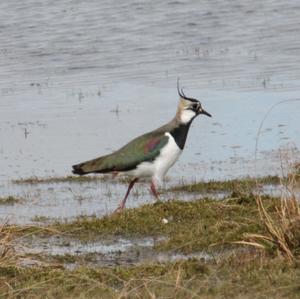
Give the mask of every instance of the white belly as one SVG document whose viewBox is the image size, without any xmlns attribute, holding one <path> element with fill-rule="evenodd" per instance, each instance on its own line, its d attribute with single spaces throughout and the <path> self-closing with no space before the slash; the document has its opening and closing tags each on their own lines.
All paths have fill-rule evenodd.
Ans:
<svg viewBox="0 0 300 299">
<path fill-rule="evenodd" d="M 154 161 L 150 162 L 144 162 L 140 164 L 137 168 L 133 170 L 128 172 L 127 174 L 132 175 L 138 177 L 151 177 L 158 181 L 161 181 L 169 169 L 178 159 L 182 151 L 177 145 L 172 135 L 168 133 L 164 134 L 169 137 L 167 145 L 162 149 L 158 157 Z"/>
</svg>

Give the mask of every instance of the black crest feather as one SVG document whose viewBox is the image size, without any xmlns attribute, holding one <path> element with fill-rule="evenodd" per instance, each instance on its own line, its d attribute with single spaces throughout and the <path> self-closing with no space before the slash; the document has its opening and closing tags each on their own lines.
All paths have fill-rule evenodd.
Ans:
<svg viewBox="0 0 300 299">
<path fill-rule="evenodd" d="M 177 79 L 177 90 L 180 97 L 186 100 L 188 100 L 193 102 L 197 102 L 199 101 L 193 98 L 190 98 L 185 95 L 183 91 L 183 88 L 180 89 L 179 84 L 179 76 Z"/>
</svg>

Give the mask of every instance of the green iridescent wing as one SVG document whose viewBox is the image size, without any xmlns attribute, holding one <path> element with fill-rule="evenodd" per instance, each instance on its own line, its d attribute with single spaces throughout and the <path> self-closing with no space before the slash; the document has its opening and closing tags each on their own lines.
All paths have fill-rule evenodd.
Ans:
<svg viewBox="0 0 300 299">
<path fill-rule="evenodd" d="M 162 132 L 152 132 L 139 137 L 133 140 L 123 147 L 117 151 L 109 155 L 101 157 L 73 166 L 74 171 L 72 172 L 79 174 L 84 174 L 94 172 L 102 173 L 113 172 L 117 172 L 128 171 L 134 169 L 139 164 L 146 161 L 153 161 L 159 154 L 162 148 L 167 144 L 169 137 Z"/>
<path fill-rule="evenodd" d="M 113 168 L 113 171 L 127 171 L 135 168 L 139 164 L 145 161 L 153 161 L 159 154 L 163 146 L 167 144 L 169 137 L 162 134 L 157 135 L 159 136 L 149 136 L 145 135 L 135 139 L 125 146 L 105 159 L 106 160 L 104 164 L 107 164 L 108 168 Z"/>
</svg>

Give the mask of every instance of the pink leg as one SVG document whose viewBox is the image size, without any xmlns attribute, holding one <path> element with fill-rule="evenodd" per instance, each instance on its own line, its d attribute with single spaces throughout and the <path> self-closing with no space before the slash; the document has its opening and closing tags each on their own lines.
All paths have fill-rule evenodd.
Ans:
<svg viewBox="0 0 300 299">
<path fill-rule="evenodd" d="M 126 194 L 124 198 L 121 202 L 118 207 L 114 212 L 114 213 L 119 212 L 123 210 L 125 206 L 127 198 L 128 197 L 131 190 L 134 185 L 138 180 L 138 178 L 134 178 L 130 183 L 127 190 Z"/>
<path fill-rule="evenodd" d="M 152 194 L 156 197 L 154 198 L 159 199 L 159 193 L 157 192 L 155 184 L 153 180 L 151 182 L 151 187 L 150 187 Z"/>
</svg>

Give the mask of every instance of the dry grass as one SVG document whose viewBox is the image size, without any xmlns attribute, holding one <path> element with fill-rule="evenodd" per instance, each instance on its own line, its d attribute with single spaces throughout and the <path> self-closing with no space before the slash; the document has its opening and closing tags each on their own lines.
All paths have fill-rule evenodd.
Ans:
<svg viewBox="0 0 300 299">
<path fill-rule="evenodd" d="M 5 283 L 0 284 L 0 298 L 101 298 L 105 299 L 138 298 L 152 299 L 157 298 L 170 298 L 179 299 L 202 298 L 208 299 L 219 298 L 252 298 L 298 298 L 300 270 L 299 265 L 291 267 L 282 259 L 269 257 L 259 253 L 255 254 L 246 251 L 239 254 L 235 254 L 216 262 L 206 264 L 196 259 L 167 263 L 157 263 L 136 265 L 131 267 L 123 267 L 107 268 L 103 267 L 93 268 L 82 267 L 72 270 L 50 267 L 36 267 L 26 268 L 21 271 L 6 272 Z"/>
<path fill-rule="evenodd" d="M 290 143 L 279 151 L 279 155 L 278 159 L 281 164 L 282 176 L 287 179 L 281 181 L 281 184 L 284 188 L 286 192 L 282 193 L 280 200 L 280 207 L 276 209 L 276 213 L 270 213 L 264 204 L 261 194 L 258 191 L 256 198 L 256 202 L 261 220 L 266 230 L 266 234 L 249 234 L 246 236 L 246 240 L 238 242 L 237 243 L 250 245 L 261 249 L 275 251 L 277 255 L 282 256 L 291 263 L 295 261 L 300 252 L 300 216 L 299 199 L 295 190 L 300 187 L 298 183 L 300 175 L 299 151 L 295 144 Z M 288 99 L 276 103 L 272 106 L 269 109 L 262 119 L 257 133 L 255 147 L 255 161 L 257 161 L 258 147 L 263 127 L 266 120 L 273 110 L 282 104 L 296 102 L 300 101 L 300 99 Z M 288 172 L 285 171 L 286 168 Z"/>
<path fill-rule="evenodd" d="M 259 195 L 256 200 L 262 223 L 266 229 L 267 234 L 245 234 L 245 240 L 243 241 L 233 242 L 239 244 L 249 245 L 272 252 L 276 252 L 277 254 L 286 258 L 289 262 L 293 262 L 299 254 L 300 246 L 300 217 L 299 204 L 295 197 L 288 199 L 285 198 L 281 200 L 281 205 L 280 209 L 276 209 L 276 213 L 272 215 L 270 213 L 265 207 L 262 199 Z"/>
<path fill-rule="evenodd" d="M 12 244 L 14 238 L 12 232 L 8 231 L 9 230 L 5 229 L 5 225 L 1 225 L 3 226 L 0 226 L 0 267 L 7 266 L 14 264 L 15 264 L 16 258 L 16 254 L 14 248 Z"/>
<path fill-rule="evenodd" d="M 246 239 L 235 243 L 253 246 L 276 254 L 283 257 L 290 263 L 294 262 L 300 254 L 300 220 L 299 189 L 297 193 L 299 178 L 299 164 L 290 161 L 289 155 L 285 151 L 285 157 L 281 156 L 282 172 L 285 177 L 281 182 L 282 189 L 283 191 L 280 199 L 280 203 L 279 207 L 275 207 L 275 213 L 266 208 L 262 195 L 258 193 L 255 198 L 260 217 L 266 231 L 266 234 L 245 234 Z M 292 169 L 292 173 L 284 174 L 284 161 L 287 166 L 288 164 L 288 169 Z"/>
</svg>

